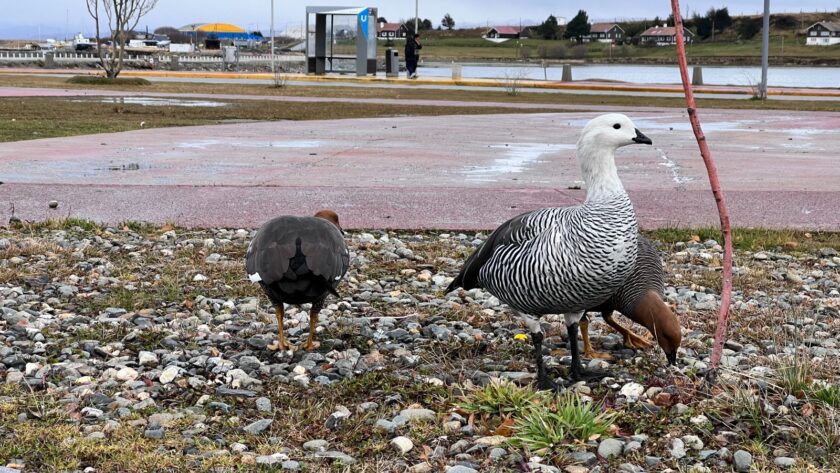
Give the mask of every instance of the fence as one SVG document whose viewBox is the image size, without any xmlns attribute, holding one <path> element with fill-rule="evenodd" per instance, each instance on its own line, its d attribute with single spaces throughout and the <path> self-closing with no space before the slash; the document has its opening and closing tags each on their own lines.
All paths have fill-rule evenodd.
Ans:
<svg viewBox="0 0 840 473">
<path fill-rule="evenodd" d="M 7 51 L 0 51 L 0 63 L 16 63 L 47 62 L 47 55 L 52 54 L 54 62 L 67 64 L 95 62 L 99 61 L 99 55 L 92 53 L 62 52 L 25 51 Z M 127 62 L 148 62 L 152 57 L 157 64 L 166 64 L 172 61 L 173 55 L 180 64 L 220 64 L 225 61 L 221 56 L 211 55 L 197 55 L 193 54 L 181 55 L 162 54 L 142 55 L 127 54 L 123 60 Z M 238 54 L 238 63 L 271 63 L 271 56 L 267 54 Z M 279 56 L 275 56 L 275 62 L 298 62 L 304 59 L 291 56 Z"/>
</svg>

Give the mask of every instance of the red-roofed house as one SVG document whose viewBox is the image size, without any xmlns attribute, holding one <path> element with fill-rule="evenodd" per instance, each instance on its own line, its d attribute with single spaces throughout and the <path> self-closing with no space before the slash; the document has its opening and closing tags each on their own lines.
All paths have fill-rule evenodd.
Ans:
<svg viewBox="0 0 840 473">
<path fill-rule="evenodd" d="M 483 37 L 497 39 L 517 39 L 530 37 L 528 28 L 513 26 L 498 26 L 490 28 Z"/>
<path fill-rule="evenodd" d="M 624 30 L 616 23 L 595 23 L 591 25 L 590 33 L 581 38 L 583 42 L 591 42 L 618 43 L 624 40 L 625 34 Z"/>
<path fill-rule="evenodd" d="M 649 28 L 640 35 L 640 44 L 663 46 L 676 44 L 676 27 L 664 26 L 656 26 Z M 691 31 L 686 28 L 683 28 L 685 42 L 690 43 L 693 41 L 694 35 Z"/>
<path fill-rule="evenodd" d="M 377 27 L 377 38 L 386 40 L 405 39 L 408 34 L 408 29 L 404 23 L 390 23 L 380 22 Z"/>
</svg>

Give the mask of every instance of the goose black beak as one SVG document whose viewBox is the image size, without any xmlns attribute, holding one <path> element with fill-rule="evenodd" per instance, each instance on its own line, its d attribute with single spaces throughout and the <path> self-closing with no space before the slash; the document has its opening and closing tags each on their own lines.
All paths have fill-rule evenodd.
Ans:
<svg viewBox="0 0 840 473">
<path fill-rule="evenodd" d="M 643 144 L 652 145 L 652 140 L 642 133 L 637 129 L 635 129 L 636 135 L 633 139 L 634 142 L 638 144 Z"/>
</svg>

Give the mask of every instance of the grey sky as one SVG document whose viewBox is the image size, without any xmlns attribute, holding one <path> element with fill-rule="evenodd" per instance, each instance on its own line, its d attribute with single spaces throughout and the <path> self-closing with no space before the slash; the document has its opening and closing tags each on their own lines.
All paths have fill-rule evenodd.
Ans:
<svg viewBox="0 0 840 473">
<path fill-rule="evenodd" d="M 488 24 L 517 23 L 521 20 L 526 24 L 545 19 L 550 14 L 571 18 L 581 7 L 588 11 L 591 20 L 604 20 L 666 16 L 670 11 L 670 2 L 663 0 L 656 1 L 596 0 L 583 1 L 531 0 L 514 2 L 509 0 L 420 0 L 420 17 L 431 19 L 436 26 L 448 11 L 456 21 L 456 26 L 475 26 Z M 43 37 L 64 36 L 66 29 L 71 35 L 82 30 L 86 33 L 93 31 L 82 0 L 1 0 L 0 38 L 35 38 L 40 28 Z M 270 0 L 160 0 L 158 7 L 140 24 L 151 29 L 161 26 L 179 26 L 195 22 L 230 22 L 248 29 L 258 29 L 268 33 Z M 347 1 L 287 0 L 276 0 L 277 29 L 282 30 L 289 24 L 300 24 L 304 17 L 303 11 L 306 5 L 361 5 L 366 2 Z M 713 6 L 718 7 L 727 6 L 732 14 L 760 12 L 763 4 L 761 0 L 732 0 L 728 1 L 682 0 L 682 11 L 704 11 Z M 380 15 L 391 21 L 414 16 L 414 0 L 370 0 L 366 6 L 378 7 Z M 801 1 L 787 0 L 773 0 L 771 4 L 774 12 L 825 11 L 836 11 L 838 3 L 832 0 L 811 0 L 806 7 Z"/>
</svg>

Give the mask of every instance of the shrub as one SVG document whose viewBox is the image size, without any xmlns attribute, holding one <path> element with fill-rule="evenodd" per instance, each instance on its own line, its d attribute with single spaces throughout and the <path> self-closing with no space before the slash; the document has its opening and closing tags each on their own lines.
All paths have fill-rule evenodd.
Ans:
<svg viewBox="0 0 840 473">
<path fill-rule="evenodd" d="M 74 76 L 67 80 L 67 82 L 72 84 L 95 85 L 117 85 L 140 86 L 144 86 L 151 85 L 151 82 L 142 78 L 109 78 L 101 76 Z"/>
</svg>

